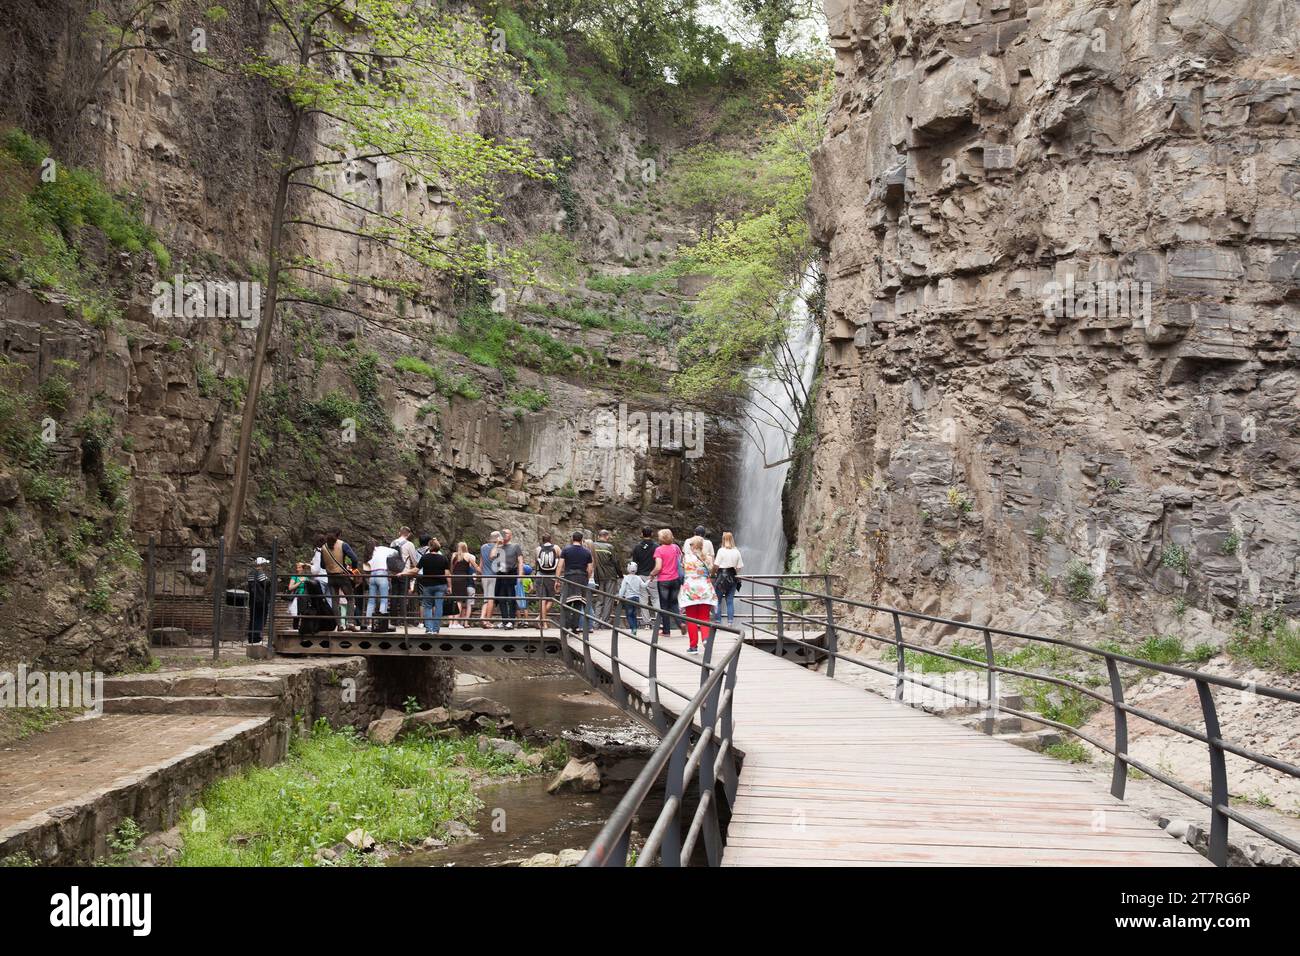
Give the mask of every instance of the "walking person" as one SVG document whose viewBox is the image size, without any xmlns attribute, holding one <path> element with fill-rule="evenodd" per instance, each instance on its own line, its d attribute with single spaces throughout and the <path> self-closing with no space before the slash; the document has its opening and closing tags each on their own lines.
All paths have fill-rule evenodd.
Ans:
<svg viewBox="0 0 1300 956">
<path fill-rule="evenodd" d="M 658 589 L 653 576 L 654 571 L 656 543 L 653 530 L 649 526 L 641 528 L 641 539 L 632 549 L 630 558 L 637 565 L 637 572 L 643 579 L 651 615 L 659 610 Z"/>
<path fill-rule="evenodd" d="M 579 629 L 581 615 L 586 609 L 587 600 L 585 588 L 594 587 L 594 559 L 590 550 L 583 546 L 583 535 L 581 531 L 574 531 L 571 537 L 571 544 L 562 550 L 557 568 L 557 575 L 561 582 L 563 607 L 562 612 L 563 627 L 571 633 Z"/>
<path fill-rule="evenodd" d="M 601 529 L 598 533 L 593 552 L 596 582 L 597 587 L 601 593 L 596 595 L 594 614 L 595 620 L 602 626 L 614 627 L 614 616 L 618 601 L 616 592 L 620 581 L 619 565 L 611 539 L 611 532 L 607 529 Z"/>
<path fill-rule="evenodd" d="M 421 604 L 424 628 L 427 633 L 435 634 L 440 631 L 445 596 L 451 587 L 451 561 L 441 552 L 441 545 L 437 538 L 425 540 L 429 548 L 419 559 L 417 566 L 419 575 L 418 579 L 421 592 Z"/>
<path fill-rule="evenodd" d="M 517 590 L 516 585 L 522 581 L 523 575 L 522 547 L 513 540 L 513 532 L 509 529 L 502 529 L 500 542 L 492 549 L 491 555 L 496 584 L 495 593 L 497 602 L 500 606 L 502 621 L 500 627 L 511 630 L 515 627 Z"/>
<path fill-rule="evenodd" d="M 700 641 L 706 642 L 710 639 L 712 630 L 708 624 L 717 603 L 717 596 L 710 579 L 712 564 L 705 551 L 703 537 L 696 535 L 688 539 L 683 561 L 684 575 L 680 590 L 679 601 L 688 620 L 689 644 L 688 653 L 698 653 Z"/>
<path fill-rule="evenodd" d="M 658 592 L 661 621 L 661 633 L 668 637 L 672 631 L 672 620 L 668 612 L 679 613 L 678 597 L 682 582 L 682 550 L 674 543 L 672 530 L 665 528 L 658 532 L 659 546 L 654 550 L 655 560 L 652 572 Z M 679 622 L 680 633 L 686 637 L 686 626 L 684 622 Z"/>
<path fill-rule="evenodd" d="M 479 564 L 479 572 L 482 589 L 483 603 L 480 619 L 484 627 L 490 627 L 495 603 L 495 576 L 492 553 L 501 541 L 501 533 L 493 530 L 489 535 L 488 540 L 480 547 Z"/>
<path fill-rule="evenodd" d="M 694 536 L 703 540 L 704 553 L 707 559 L 712 563 L 715 558 L 715 551 L 713 543 L 708 539 L 706 529 L 702 526 L 696 526 L 694 529 Z"/>
<path fill-rule="evenodd" d="M 623 605 L 628 626 L 633 635 L 637 634 L 639 619 L 639 606 L 646 605 L 646 593 L 648 589 L 644 578 L 640 575 L 635 561 L 629 561 L 619 589 L 618 596 Z"/>
<path fill-rule="evenodd" d="M 556 595 L 556 570 L 558 565 L 560 552 L 553 543 L 551 533 L 544 533 L 541 538 L 542 542 L 537 549 L 534 564 L 534 584 L 539 603 L 539 626 L 544 629 L 548 626 L 550 607 Z"/>
<path fill-rule="evenodd" d="M 723 533 L 721 545 L 713 559 L 715 589 L 718 600 L 714 616 L 714 623 L 721 622 L 724 601 L 726 605 L 727 623 L 734 624 L 734 598 L 739 589 L 739 575 L 744 567 L 742 555 L 736 544 L 733 533 L 728 531 Z"/>
<path fill-rule="evenodd" d="M 400 580 L 390 579 L 391 599 L 394 617 L 402 621 L 404 626 L 417 617 L 416 604 L 418 597 L 418 578 L 413 575 Z M 422 552 L 414 544 L 411 528 L 404 526 L 399 529 L 397 537 L 391 541 L 389 546 L 400 554 L 402 561 L 397 573 L 404 571 L 414 571 Z M 422 544 L 427 542 L 429 535 L 423 535 L 421 539 Z"/>
<path fill-rule="evenodd" d="M 468 627 L 472 608 L 473 576 L 478 573 L 478 563 L 474 555 L 469 550 L 466 542 L 462 541 L 457 543 L 455 551 L 451 559 L 451 596 L 458 604 L 455 618 L 450 622 L 450 626 Z"/>
</svg>

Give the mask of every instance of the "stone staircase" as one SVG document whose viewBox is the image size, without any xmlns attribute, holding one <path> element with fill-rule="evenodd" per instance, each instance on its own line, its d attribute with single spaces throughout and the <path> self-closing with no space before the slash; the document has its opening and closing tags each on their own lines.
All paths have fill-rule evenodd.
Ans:
<svg viewBox="0 0 1300 956">
<path fill-rule="evenodd" d="M 282 711 L 286 688 L 284 677 L 264 675 L 223 675 L 214 669 L 210 672 L 181 672 L 175 675 L 157 674 L 128 675 L 106 678 L 104 682 L 104 712 L 108 714 L 148 714 L 198 716 L 274 716 Z"/>
</svg>

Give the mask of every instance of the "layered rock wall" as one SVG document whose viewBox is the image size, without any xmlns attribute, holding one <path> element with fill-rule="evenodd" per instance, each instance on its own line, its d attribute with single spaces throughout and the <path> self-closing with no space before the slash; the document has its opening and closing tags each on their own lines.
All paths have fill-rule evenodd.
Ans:
<svg viewBox="0 0 1300 956">
<path fill-rule="evenodd" d="M 1038 628 L 1083 618 L 1091 634 L 1155 629 L 1189 609 L 1222 619 L 1240 607 L 1277 607 L 1300 614 L 1300 7 L 1294 0 L 1056 0 L 1031 7 L 1023 0 L 879 3 L 827 0 L 838 83 L 828 137 L 814 157 L 813 232 L 828 257 L 827 345 L 815 410 L 817 441 L 791 497 L 802 567 L 845 573 L 848 588 L 915 608 Z"/>
</svg>

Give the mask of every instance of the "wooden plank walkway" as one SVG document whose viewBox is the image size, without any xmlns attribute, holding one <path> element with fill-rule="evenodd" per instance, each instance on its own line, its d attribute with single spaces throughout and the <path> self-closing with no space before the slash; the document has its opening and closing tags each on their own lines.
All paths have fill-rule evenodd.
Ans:
<svg viewBox="0 0 1300 956">
<path fill-rule="evenodd" d="M 736 746 L 745 756 L 722 865 L 745 866 L 881 865 L 1112 866 L 1210 866 L 1209 861 L 1109 794 L 1070 765 L 829 678 L 746 645 L 739 660 L 734 708 Z M 699 669 L 695 663 L 659 654 L 659 678 L 682 693 L 660 688 L 667 709 L 676 711 L 699 686 Z M 622 636 L 619 658 L 647 671 L 649 647 Z M 608 631 L 592 633 L 593 663 L 608 673 Z M 625 668 L 620 672 L 628 686 L 645 692 L 648 681 Z M 736 639 L 720 633 L 715 651 L 720 658 Z M 684 652 L 686 639 L 670 636 L 663 646 Z M 581 641 L 570 641 L 581 656 Z"/>
</svg>

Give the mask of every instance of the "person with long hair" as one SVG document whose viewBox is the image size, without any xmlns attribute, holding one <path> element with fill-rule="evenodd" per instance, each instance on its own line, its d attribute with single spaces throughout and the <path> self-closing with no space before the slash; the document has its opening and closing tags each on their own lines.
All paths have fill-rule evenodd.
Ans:
<svg viewBox="0 0 1300 956">
<path fill-rule="evenodd" d="M 707 625 L 717 603 L 716 593 L 710 580 L 712 561 L 705 550 L 703 537 L 696 535 L 688 539 L 683 558 L 683 577 L 680 587 L 678 601 L 688 619 L 687 626 L 689 638 L 688 653 L 697 653 L 701 642 L 710 640 L 712 629 Z"/>
<path fill-rule="evenodd" d="M 452 581 L 451 596 L 458 604 L 456 615 L 448 624 L 452 627 L 467 627 L 472 611 L 473 600 L 471 593 L 474 577 L 479 571 L 479 565 L 475 555 L 469 550 L 466 541 L 459 541 L 452 557 L 451 569 Z"/>
<path fill-rule="evenodd" d="M 714 573 L 714 585 L 718 600 L 714 616 L 714 623 L 721 623 L 723 605 L 725 601 L 728 624 L 734 623 L 734 600 L 739 588 L 738 575 L 744 569 L 743 559 L 731 531 L 723 532 L 721 546 L 717 551 L 713 559 Z"/>
</svg>

